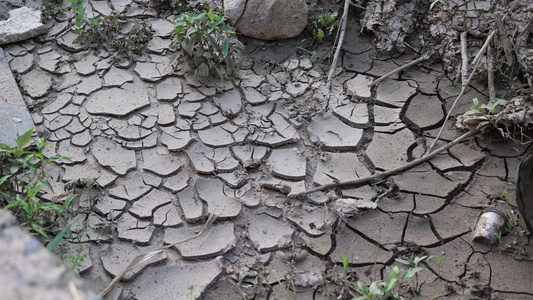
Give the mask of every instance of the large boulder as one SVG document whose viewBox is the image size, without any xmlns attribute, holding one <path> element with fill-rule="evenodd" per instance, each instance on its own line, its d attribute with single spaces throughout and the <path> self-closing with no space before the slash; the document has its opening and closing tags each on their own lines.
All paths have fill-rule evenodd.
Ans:
<svg viewBox="0 0 533 300">
<path fill-rule="evenodd" d="M 224 0 L 224 14 L 231 22 L 234 27 L 241 33 L 246 36 L 263 40 L 276 40 L 297 37 L 307 25 L 308 8 L 305 0 Z"/>
<path fill-rule="evenodd" d="M 44 33 L 47 29 L 41 20 L 41 11 L 32 8 L 24 7 L 20 7 L 9 12 L 9 19 L 5 21 L 0 21 L 0 45 L 12 43 L 28 39 Z"/>
</svg>

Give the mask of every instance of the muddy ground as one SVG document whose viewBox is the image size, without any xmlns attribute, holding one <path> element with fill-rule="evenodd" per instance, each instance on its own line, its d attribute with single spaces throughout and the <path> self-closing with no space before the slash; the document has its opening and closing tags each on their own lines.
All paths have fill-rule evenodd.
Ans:
<svg viewBox="0 0 533 300">
<path fill-rule="evenodd" d="M 107 299 L 346 299 L 357 295 L 357 280 L 367 284 L 387 278 L 386 267 L 410 268 L 394 260 L 420 256 L 434 256 L 419 265 L 426 269 L 405 282 L 401 292 L 408 299 L 533 299 L 530 287 L 533 249 L 524 226 L 512 223 L 495 246 L 474 242 L 472 237 L 477 218 L 484 208 L 493 207 L 518 217 L 513 193 L 517 163 L 527 155 L 529 147 L 490 131 L 459 144 L 425 164 L 373 184 L 325 191 L 297 198 L 291 195 L 320 185 L 359 178 L 397 167 L 426 154 L 460 89 L 460 51 L 445 39 L 458 43 L 456 28 L 446 27 L 464 12 L 474 21 L 477 10 L 496 9 L 490 1 L 448 1 L 450 7 L 435 6 L 431 12 L 426 2 L 399 3 L 395 12 L 411 23 L 403 36 L 387 41 L 378 31 L 387 32 L 387 27 L 362 30 L 360 20 L 371 20 L 361 9 L 351 8 L 347 30 L 330 97 L 324 95 L 332 40 L 318 47 L 315 58 L 299 48 L 311 32 L 291 40 L 264 42 L 239 36 L 247 51 L 239 60 L 235 78 L 201 84 L 181 67 L 169 70 L 169 24 L 146 1 L 86 1 L 88 18 L 118 12 L 122 20 L 137 17 L 151 24 L 154 35 L 145 51 L 128 62 L 113 67 L 113 54 L 99 49 L 86 49 L 73 41 L 71 13 L 47 21 L 48 34 L 4 48 L 38 129 L 55 145 L 48 155 L 61 154 L 73 160 L 48 169 L 55 193 L 62 194 L 66 184 L 93 177 L 103 190 L 76 188 L 80 196 L 75 207 L 85 222 L 74 225 L 79 234 L 68 243 L 63 254 L 87 255 L 78 271 L 93 291 L 100 292 L 134 257 L 203 233 L 198 237 L 157 254 L 148 267 L 130 273 L 110 291 Z M 487 104 L 491 94 L 485 80 L 483 70 L 461 98 L 438 146 L 465 133 L 453 121 L 472 107 L 473 97 Z M 500 72 L 496 85 L 499 98 L 508 100 L 517 95 L 527 95 L 528 83 L 524 65 L 516 53 L 516 71 Z M 433 57 L 370 88 L 368 83 L 430 50 Z M 311 17 L 324 9 L 339 9 L 340 3 L 310 1 Z M 483 44 L 487 31 L 471 32 L 471 43 Z M 10 5 L 40 6 L 39 1 L 9 1 Z M 215 222 L 202 231 L 210 215 L 217 215 Z M 475 47 L 470 47 L 470 61 L 475 55 Z M 417 13 L 408 20 L 410 10 Z"/>
</svg>

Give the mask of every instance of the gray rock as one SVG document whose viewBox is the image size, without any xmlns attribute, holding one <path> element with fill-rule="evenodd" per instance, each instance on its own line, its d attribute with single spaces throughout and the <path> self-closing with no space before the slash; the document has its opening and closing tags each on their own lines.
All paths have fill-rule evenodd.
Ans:
<svg viewBox="0 0 533 300">
<path fill-rule="evenodd" d="M 0 142 L 12 146 L 17 146 L 15 141 L 22 134 L 30 129 L 34 128 L 33 120 L 28 110 L 20 92 L 17 84 L 12 74 L 8 64 L 3 60 L 0 59 L 0 82 L 2 87 L 2 91 L 0 94 L 0 126 L 3 130 L 0 130 Z"/>
<path fill-rule="evenodd" d="M 105 167 L 108 167 L 118 174 L 124 175 L 130 170 L 134 169 L 136 166 L 136 161 L 135 152 L 131 150 L 124 149 L 118 144 L 105 138 L 96 138 L 96 141 L 92 148 L 92 153 L 98 162 L 100 164 Z"/>
<path fill-rule="evenodd" d="M 232 249 L 237 241 L 234 232 L 234 224 L 229 222 L 224 223 L 214 224 L 205 232 L 203 236 L 191 240 L 174 246 L 175 249 L 180 252 L 181 256 L 185 259 L 196 259 L 212 257 L 221 255 Z M 199 225 L 201 226 L 173 228 L 166 228 L 164 240 L 165 244 L 173 244 L 195 236 L 198 232 L 202 230 L 203 225 Z"/>
<path fill-rule="evenodd" d="M 117 116 L 122 117 L 134 111 L 147 106 L 150 104 L 147 91 L 142 85 L 125 83 L 121 88 L 112 88 L 98 91 L 90 96 L 86 108 L 90 114 L 97 114 Z"/>
<path fill-rule="evenodd" d="M 0 21 L 0 45 L 13 43 L 25 40 L 37 36 L 46 32 L 48 28 L 41 22 L 41 12 L 42 11 L 27 7 L 22 7 L 9 11 L 9 19 L 5 21 Z"/>
<path fill-rule="evenodd" d="M 293 229 L 285 223 L 277 220 L 267 215 L 257 215 L 259 216 L 254 216 L 248 228 L 248 235 L 257 250 L 261 252 L 268 252 L 280 249 L 288 246 L 292 240 L 294 233 Z"/>
<path fill-rule="evenodd" d="M 300 0 L 283 1 L 277 0 L 267 0 L 269 1 L 253 0 L 248 1 L 240 0 L 224 0 L 224 13 L 228 19 L 230 19 L 235 28 L 244 35 L 254 38 L 264 40 L 277 40 L 290 38 L 298 36 L 303 30 L 307 24 L 308 9 L 306 1 Z"/>
</svg>

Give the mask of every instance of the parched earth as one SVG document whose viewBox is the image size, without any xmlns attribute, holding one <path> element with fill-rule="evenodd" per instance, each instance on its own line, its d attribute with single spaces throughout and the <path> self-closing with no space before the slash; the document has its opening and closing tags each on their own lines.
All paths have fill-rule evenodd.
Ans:
<svg viewBox="0 0 533 300">
<path fill-rule="evenodd" d="M 327 183 L 361 178 L 403 165 L 425 154 L 460 90 L 446 75 L 440 62 L 426 62 L 391 77 L 371 89 L 368 83 L 418 56 L 411 50 L 396 58 L 376 52 L 369 36 L 361 35 L 357 22 L 349 22 L 337 74 L 333 79 L 331 97 L 325 97 L 325 79 L 329 66 L 326 58 L 313 59 L 298 50 L 300 39 L 265 43 L 240 37 L 246 48 L 246 54 L 239 58 L 235 77 L 203 84 L 180 68 L 169 68 L 171 24 L 160 19 L 145 1 L 115 0 L 107 1 L 86 1 L 88 18 L 117 12 L 127 17 L 141 17 L 151 24 L 154 35 L 144 55 L 135 57 L 131 64 L 114 66 L 111 52 L 88 50 L 74 42 L 68 19 L 47 22 L 48 31 L 43 37 L 3 47 L 39 132 L 53 144 L 46 155 L 60 154 L 71 159 L 47 170 L 55 189 L 49 200 L 65 195 L 65 184 L 94 178 L 103 191 L 77 188 L 79 195 L 75 208 L 81 216 L 72 229 L 78 232 L 61 255 L 76 254 L 80 245 L 87 256 L 79 269 L 81 278 L 97 294 L 136 256 L 199 235 L 162 252 L 145 268 L 127 273 L 105 299 L 337 299 L 348 282 L 354 297 L 357 279 L 367 284 L 387 277 L 385 266 L 407 267 L 394 260 L 426 255 L 435 257 L 420 265 L 427 269 L 406 282 L 421 299 L 533 299 L 531 288 L 532 247 L 523 225 L 504 233 L 499 244 L 491 245 L 473 242 L 473 229 L 482 210 L 491 205 L 507 213 L 515 212 L 514 183 L 518 163 L 526 154 L 526 146 L 482 135 L 462 143 L 422 165 L 375 184 L 316 193 L 306 197 L 295 198 L 291 195 Z M 458 116 L 471 108 L 472 98 L 487 99 L 487 87 L 473 84 L 455 109 Z M 451 123 L 445 130 L 442 144 L 464 134 Z M 216 216 L 215 222 L 202 232 L 209 215 Z M 23 5 L 36 6 L 41 3 L 26 1 Z M 406 289 L 403 295 L 416 297 Z"/>
</svg>

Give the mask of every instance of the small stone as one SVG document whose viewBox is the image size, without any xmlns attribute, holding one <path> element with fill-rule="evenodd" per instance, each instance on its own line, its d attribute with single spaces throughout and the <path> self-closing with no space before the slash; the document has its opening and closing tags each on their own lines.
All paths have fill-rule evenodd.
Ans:
<svg viewBox="0 0 533 300">
<path fill-rule="evenodd" d="M 14 43 L 35 37 L 46 32 L 47 28 L 41 21 L 41 11 L 24 6 L 8 12 L 9 19 L 0 22 L 0 45 Z"/>
</svg>

